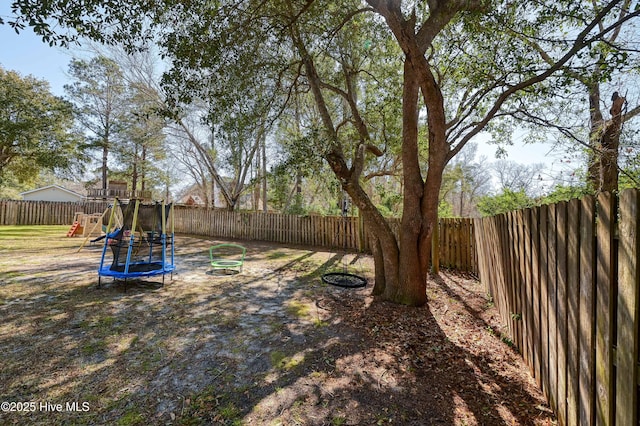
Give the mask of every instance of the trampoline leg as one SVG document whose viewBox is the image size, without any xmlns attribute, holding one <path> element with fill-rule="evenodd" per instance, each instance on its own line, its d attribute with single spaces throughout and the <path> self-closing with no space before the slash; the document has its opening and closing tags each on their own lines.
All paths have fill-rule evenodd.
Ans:
<svg viewBox="0 0 640 426">
<path fill-rule="evenodd" d="M 99 279 L 97 288 L 101 288 L 101 277 L 99 274 Z"/>
</svg>

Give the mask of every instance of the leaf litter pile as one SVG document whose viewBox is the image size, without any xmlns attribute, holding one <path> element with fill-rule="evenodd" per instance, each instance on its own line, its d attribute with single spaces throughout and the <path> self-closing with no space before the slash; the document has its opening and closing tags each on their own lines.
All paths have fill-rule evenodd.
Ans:
<svg viewBox="0 0 640 426">
<path fill-rule="evenodd" d="M 373 300 L 370 295 L 373 273 L 370 257 L 243 241 L 248 258 L 242 274 L 214 274 L 208 270 L 208 247 L 221 241 L 179 236 L 176 243 L 177 271 L 172 280 L 122 281 L 107 281 L 97 289 L 97 271 L 101 247 L 89 247 L 77 252 L 81 240 L 65 237 L 65 227 L 32 227 L 37 239 L 14 227 L 0 227 L 0 350 L 2 354 L 0 401 L 13 403 L 12 410 L 0 412 L 0 424 L 317 425 L 553 425 L 556 421 L 515 349 L 510 346 L 497 313 L 480 282 L 453 272 L 444 272 L 428 281 L 429 306 L 410 308 Z M 321 274 L 341 270 L 345 267 L 369 280 L 367 288 L 347 289 L 323 284 Z"/>
</svg>

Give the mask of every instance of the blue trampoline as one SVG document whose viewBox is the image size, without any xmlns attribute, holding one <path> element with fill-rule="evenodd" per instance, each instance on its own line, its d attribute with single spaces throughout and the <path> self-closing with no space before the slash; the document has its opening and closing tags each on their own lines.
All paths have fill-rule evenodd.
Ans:
<svg viewBox="0 0 640 426">
<path fill-rule="evenodd" d="M 172 274 L 175 269 L 174 256 L 173 205 L 162 202 L 151 204 L 142 204 L 140 200 L 120 201 L 116 199 L 112 208 L 107 230 L 111 230 L 114 222 L 115 216 L 119 212 L 122 217 L 121 226 L 107 233 L 102 253 L 100 266 L 98 271 L 99 277 L 98 287 L 101 287 L 101 277 L 110 277 L 123 280 L 162 275 L 164 284 L 164 275 Z"/>
</svg>

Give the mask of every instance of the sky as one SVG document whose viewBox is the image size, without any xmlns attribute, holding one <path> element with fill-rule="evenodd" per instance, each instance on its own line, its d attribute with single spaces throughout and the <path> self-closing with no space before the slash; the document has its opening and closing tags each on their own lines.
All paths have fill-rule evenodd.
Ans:
<svg viewBox="0 0 640 426">
<path fill-rule="evenodd" d="M 74 55 L 74 51 L 58 47 L 51 47 L 45 43 L 28 28 L 17 34 L 9 25 L 0 25 L 0 65 L 6 69 L 16 71 L 24 76 L 31 75 L 39 79 L 47 81 L 50 85 L 52 93 L 58 96 L 64 96 L 63 86 L 69 82 L 66 72 L 69 63 Z M 554 169 L 561 170 L 562 166 L 559 162 L 559 155 L 551 153 L 551 146 L 543 144 L 526 144 L 516 139 L 513 146 L 506 147 L 508 154 L 507 160 L 522 164 L 542 163 L 546 164 L 548 174 L 552 174 Z M 481 138 L 475 141 L 478 145 L 478 157 L 485 157 L 487 162 L 495 161 L 496 146 L 488 144 Z M 0 2 L 0 16 L 6 17 L 10 16 L 10 7 L 4 2 Z M 77 49 L 76 56 L 80 56 L 80 48 Z"/>
<path fill-rule="evenodd" d="M 6 69 L 16 71 L 24 76 L 31 75 L 39 79 L 48 81 L 53 94 L 60 96 L 64 94 L 63 86 L 68 81 L 65 73 L 72 56 L 66 49 L 51 47 L 34 34 L 32 30 L 28 28 L 18 34 L 8 25 L 0 25 L 0 65 Z M 5 17 L 10 16 L 10 9 L 8 4 L 3 1 L 0 4 L 0 16 Z"/>
</svg>

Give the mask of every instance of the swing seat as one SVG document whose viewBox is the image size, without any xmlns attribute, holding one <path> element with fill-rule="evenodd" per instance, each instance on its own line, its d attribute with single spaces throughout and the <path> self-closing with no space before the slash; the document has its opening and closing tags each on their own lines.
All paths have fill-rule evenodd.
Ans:
<svg viewBox="0 0 640 426">
<path fill-rule="evenodd" d="M 236 271 L 241 274 L 244 262 L 246 254 L 246 248 L 240 245 L 234 244 L 220 244 L 210 247 L 209 251 L 211 267 L 215 270 L 227 270 Z"/>
</svg>

